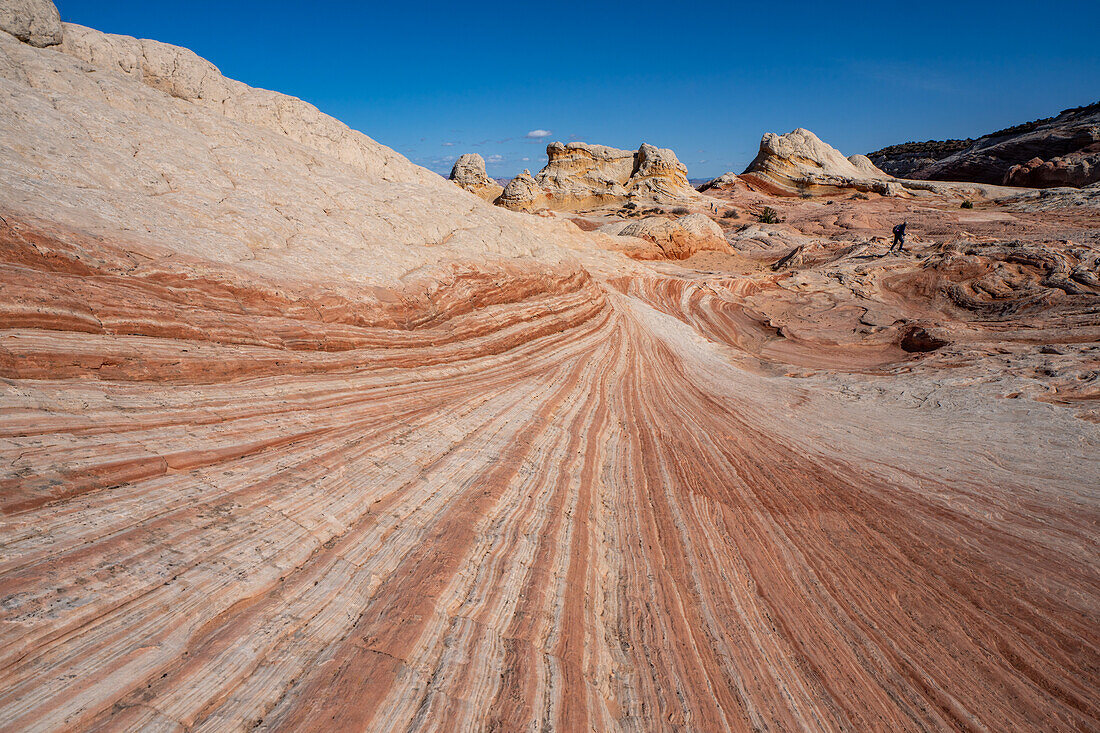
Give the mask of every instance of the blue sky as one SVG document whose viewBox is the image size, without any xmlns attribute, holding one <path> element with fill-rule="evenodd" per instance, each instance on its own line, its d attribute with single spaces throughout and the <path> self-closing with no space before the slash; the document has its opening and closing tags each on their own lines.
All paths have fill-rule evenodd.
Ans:
<svg viewBox="0 0 1100 733">
<path fill-rule="evenodd" d="M 743 169 L 755 154 L 762 133 L 806 127 L 848 155 L 903 141 L 973 136 L 1100 99 L 1100 1 L 1024 2 L 786 2 L 782 3 L 678 2 L 585 3 L 581 2 L 314 2 L 57 0 L 63 19 L 104 30 L 187 46 L 217 65 L 226 76 L 302 98 L 421 164 L 446 175 L 458 154 L 479 151 L 487 160 L 491 176 L 507 176 L 544 165 L 546 142 L 580 140 L 633 149 L 643 142 L 674 149 L 695 179 Z"/>
</svg>

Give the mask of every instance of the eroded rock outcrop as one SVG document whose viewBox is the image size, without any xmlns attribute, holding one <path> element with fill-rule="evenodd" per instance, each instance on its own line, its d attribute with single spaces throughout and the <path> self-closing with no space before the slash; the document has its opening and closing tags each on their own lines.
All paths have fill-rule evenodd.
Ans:
<svg viewBox="0 0 1100 733">
<path fill-rule="evenodd" d="M 488 176 L 484 159 L 478 153 L 467 153 L 459 157 L 452 169 L 449 179 L 462 188 L 491 203 L 499 197 L 505 189 Z"/>
<path fill-rule="evenodd" d="M 58 45 L 62 42 L 63 29 L 59 13 L 55 5 L 48 0 L 3 0 L 0 4 L 0 31 L 11 34 L 21 41 L 37 47 L 46 47 Z"/>
<path fill-rule="evenodd" d="M 1064 111 L 1056 116 L 1025 123 L 991 133 L 975 140 L 930 141 L 892 146 L 869 154 L 880 166 L 894 174 L 915 179 L 976 182 L 986 184 L 1035 187 L 1084 186 L 1100 180 L 1100 102 Z"/>
<path fill-rule="evenodd" d="M 637 238 L 652 243 L 655 247 L 626 247 L 628 254 L 637 259 L 683 259 L 701 251 L 730 251 L 722 230 L 713 220 L 703 214 L 695 213 L 675 219 L 653 216 L 618 227 L 614 233 L 621 237 Z"/>
<path fill-rule="evenodd" d="M 495 202 L 499 206 L 515 211 L 532 212 L 548 208 L 549 198 L 529 171 L 525 169 L 522 173 L 514 178 L 504 187 L 502 192 Z"/>
<path fill-rule="evenodd" d="M 696 199 L 699 195 L 686 180 L 687 170 L 671 150 L 644 144 L 635 152 L 599 145 L 575 142 L 568 143 L 554 142 L 547 146 L 548 163 L 533 179 L 535 186 L 525 179 L 518 184 L 511 194 L 501 197 L 498 204 L 517 210 L 529 211 L 545 208 L 560 210 L 580 210 L 620 204 L 630 201 L 652 204 L 666 204 Z"/>
<path fill-rule="evenodd" d="M 889 177 L 877 168 L 864 156 L 845 157 L 836 149 L 822 141 L 810 131 L 800 128 L 784 135 L 768 133 L 762 137 L 759 153 L 741 176 L 753 186 L 765 191 L 782 195 L 804 195 L 827 194 L 843 189 L 871 190 L 886 193 Z"/>
<path fill-rule="evenodd" d="M 1004 185 L 1036 188 L 1081 187 L 1100 181 L 1100 140 L 1071 153 L 1046 160 L 1036 157 L 1022 164 L 1012 166 L 1005 175 Z"/>
<path fill-rule="evenodd" d="M 739 176 L 731 172 L 728 172 L 702 184 L 697 189 L 700 193 L 712 190 L 731 190 L 735 188 L 740 184 L 743 184 Z"/>
</svg>

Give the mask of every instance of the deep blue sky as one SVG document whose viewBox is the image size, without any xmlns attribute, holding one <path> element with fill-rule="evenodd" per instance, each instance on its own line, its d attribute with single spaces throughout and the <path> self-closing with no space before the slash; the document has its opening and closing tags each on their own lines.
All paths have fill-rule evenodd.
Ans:
<svg viewBox="0 0 1100 733">
<path fill-rule="evenodd" d="M 57 0 L 62 19 L 107 31 L 184 45 L 213 62 L 227 76 L 304 99 L 421 164 L 446 175 L 456 155 L 473 150 L 487 157 L 490 175 L 509 176 L 528 166 L 534 172 L 545 163 L 545 142 L 579 140 L 635 149 L 642 141 L 674 149 L 695 179 L 743 169 L 755 154 L 762 133 L 806 127 L 848 155 L 903 141 L 973 136 L 1100 99 L 1100 1 L 892 2 L 633 2 L 629 3 L 541 2 L 343 2 L 175 1 Z M 552 132 L 545 140 L 524 137 L 532 129 Z"/>
</svg>

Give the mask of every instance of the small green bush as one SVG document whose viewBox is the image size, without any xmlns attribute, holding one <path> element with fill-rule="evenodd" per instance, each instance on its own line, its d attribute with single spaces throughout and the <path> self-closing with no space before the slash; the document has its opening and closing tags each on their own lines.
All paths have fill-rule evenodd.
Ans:
<svg viewBox="0 0 1100 733">
<path fill-rule="evenodd" d="M 961 208 L 964 209 L 974 209 L 973 204 L 972 202 L 968 200 L 964 200 L 961 204 Z"/>
<path fill-rule="evenodd" d="M 675 207 L 670 209 L 670 213 L 677 215 L 686 215 L 690 213 L 689 209 L 685 207 Z"/>
<path fill-rule="evenodd" d="M 765 207 L 762 212 L 758 216 L 758 223 L 774 224 L 779 222 L 778 214 L 772 207 Z"/>
<path fill-rule="evenodd" d="M 728 209 L 722 213 L 721 217 L 725 219 L 739 219 L 739 213 L 734 209 Z"/>
</svg>

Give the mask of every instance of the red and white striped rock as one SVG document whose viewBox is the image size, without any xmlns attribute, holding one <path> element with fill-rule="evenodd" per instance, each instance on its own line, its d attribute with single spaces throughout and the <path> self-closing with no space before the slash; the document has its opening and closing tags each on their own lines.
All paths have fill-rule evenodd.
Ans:
<svg viewBox="0 0 1100 733">
<path fill-rule="evenodd" d="M 350 130 L 319 144 L 301 129 L 341 130 L 321 119 L 279 133 L 265 123 L 304 108 L 278 96 L 248 117 L 179 97 L 107 64 L 28 46 L 0 36 L 0 240 L 0 728 L 7 730 L 656 730 L 1091 729 L 1098 723 L 1097 431 L 1070 409 L 1028 399 L 998 399 L 998 383 L 925 371 L 894 344 L 855 349 L 857 368 L 844 369 L 844 343 L 824 348 L 795 334 L 781 344 L 763 298 L 811 308 L 820 302 L 776 274 L 737 277 L 609 254 L 607 236 L 491 207 Z M 785 365 L 817 364 L 821 372 L 784 377 Z M 131 42 L 80 36 L 102 50 Z M 890 288 L 878 307 L 904 307 Z M 1065 328 L 1091 328 L 1076 309 Z M 836 320 L 847 304 L 820 307 Z"/>
</svg>

